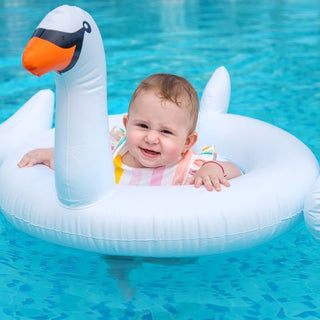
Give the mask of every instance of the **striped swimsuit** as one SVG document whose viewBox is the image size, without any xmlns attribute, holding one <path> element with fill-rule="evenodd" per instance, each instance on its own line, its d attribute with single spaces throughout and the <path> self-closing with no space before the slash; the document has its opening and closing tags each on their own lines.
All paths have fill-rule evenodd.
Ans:
<svg viewBox="0 0 320 320">
<path fill-rule="evenodd" d="M 192 177 L 200 168 L 205 161 L 216 160 L 216 153 L 215 146 L 203 148 L 201 154 L 196 154 L 190 150 L 183 155 L 177 162 L 171 165 L 152 168 L 135 168 L 127 166 L 122 162 L 123 155 L 127 152 L 125 132 L 122 129 L 114 127 L 110 132 L 113 157 L 115 172 L 116 183 L 124 185 L 149 185 L 153 186 L 168 185 L 183 185 L 189 177 Z"/>
</svg>

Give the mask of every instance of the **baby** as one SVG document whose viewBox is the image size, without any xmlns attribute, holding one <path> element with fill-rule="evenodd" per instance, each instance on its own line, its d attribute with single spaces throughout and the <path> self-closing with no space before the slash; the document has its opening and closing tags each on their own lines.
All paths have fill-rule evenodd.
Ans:
<svg viewBox="0 0 320 320">
<path fill-rule="evenodd" d="M 199 101 L 197 93 L 191 84 L 183 78 L 173 74 L 153 74 L 141 82 L 133 94 L 129 107 L 128 114 L 124 116 L 123 121 L 126 132 L 120 129 L 112 129 L 111 134 L 116 182 L 120 184 L 143 185 L 175 185 L 192 184 L 196 187 L 203 185 L 210 191 L 214 190 L 221 191 L 221 185 L 230 187 L 228 180 L 241 175 L 239 168 L 230 162 L 216 160 L 215 146 L 205 148 L 201 154 L 196 154 L 190 150 L 196 142 L 198 137 L 195 131 L 198 115 Z M 36 149 L 26 154 L 17 165 L 21 167 L 29 167 L 40 163 L 54 169 L 54 151 L 52 147 L 47 149 Z"/>
</svg>

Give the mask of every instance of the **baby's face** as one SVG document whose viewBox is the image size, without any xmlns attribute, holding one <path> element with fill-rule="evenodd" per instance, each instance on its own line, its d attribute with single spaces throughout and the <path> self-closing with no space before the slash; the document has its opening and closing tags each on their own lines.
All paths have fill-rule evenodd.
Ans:
<svg viewBox="0 0 320 320">
<path fill-rule="evenodd" d="M 128 165 L 134 167 L 157 167 L 172 164 L 178 160 L 184 152 L 191 148 L 196 141 L 197 137 L 195 133 L 190 133 L 191 124 L 190 113 L 186 108 L 181 108 L 172 102 L 162 100 L 152 91 L 146 91 L 139 94 L 135 99 L 131 105 L 129 115 L 124 117 L 124 122 L 127 132 L 127 141 L 128 153 L 124 155 L 123 162 Z"/>
</svg>

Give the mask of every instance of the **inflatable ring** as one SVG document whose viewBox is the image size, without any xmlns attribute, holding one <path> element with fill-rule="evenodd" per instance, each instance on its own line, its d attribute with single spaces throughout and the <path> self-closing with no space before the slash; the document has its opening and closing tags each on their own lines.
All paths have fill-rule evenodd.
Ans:
<svg viewBox="0 0 320 320">
<path fill-rule="evenodd" d="M 207 255 L 244 249 L 264 243 L 287 231 L 300 221 L 305 200 L 319 175 L 318 163 L 309 149 L 300 141 L 285 131 L 266 123 L 242 116 L 227 114 L 230 92 L 229 76 L 225 68 L 221 67 L 213 75 L 203 93 L 199 125 L 201 143 L 205 145 L 215 143 L 220 153 L 240 166 L 246 174 L 231 181 L 232 186 L 219 192 L 209 192 L 203 188 L 196 189 L 192 186 L 174 186 L 160 187 L 115 185 L 112 158 L 108 136 L 108 121 L 113 125 L 121 122 L 122 115 L 106 116 L 106 99 L 105 54 L 99 30 L 90 15 L 77 7 L 61 6 L 49 13 L 38 26 L 24 51 L 23 62 L 26 69 L 39 76 L 50 71 L 55 71 L 56 91 L 56 130 L 51 129 L 53 102 L 52 93 L 47 90 L 40 92 L 0 127 L 1 144 L 5 139 L 7 145 L 1 155 L 0 180 L 0 209 L 10 222 L 20 230 L 42 239 L 66 246 L 112 255 L 128 255 L 156 257 L 175 257 Z M 42 165 L 21 169 L 16 166 L 23 154 L 33 148 L 47 147 L 55 145 L 55 172 Z M 22 129 L 23 135 L 14 134 Z"/>
</svg>

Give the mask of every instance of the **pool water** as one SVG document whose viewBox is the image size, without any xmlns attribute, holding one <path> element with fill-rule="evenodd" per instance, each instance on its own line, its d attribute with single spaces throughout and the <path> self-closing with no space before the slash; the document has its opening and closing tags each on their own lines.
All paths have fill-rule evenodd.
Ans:
<svg viewBox="0 0 320 320">
<path fill-rule="evenodd" d="M 0 297 L 0 319 L 70 320 L 127 319 L 153 320 L 157 319 L 231 320 L 320 319 L 320 244 L 312 239 L 303 222 L 288 233 L 264 245 L 241 252 L 202 257 L 196 260 L 143 261 L 130 259 L 113 259 L 96 254 L 54 245 L 29 236 L 15 229 L 0 214 L 0 274 L 1 278 Z M 320 3 L 316 0 L 230 0 L 202 1 L 198 0 L 82 1 L 69 2 L 90 12 L 100 27 L 106 50 L 108 71 L 108 103 L 109 113 L 125 112 L 132 92 L 141 79 L 154 72 L 171 72 L 187 77 L 201 94 L 213 70 L 223 64 L 229 71 L 232 83 L 231 112 L 267 121 L 288 131 L 303 141 L 320 161 Z M 64 2 L 58 1 L 14 0 L 0 0 L 0 123 L 8 118 L 30 97 L 41 88 L 54 88 L 52 74 L 39 79 L 28 74 L 21 66 L 21 53 L 34 29 L 46 13 Z"/>
</svg>

